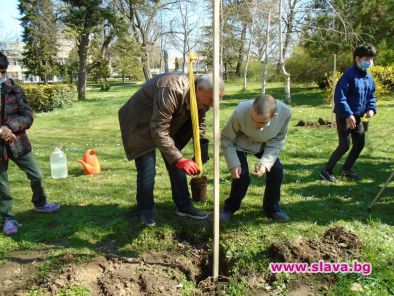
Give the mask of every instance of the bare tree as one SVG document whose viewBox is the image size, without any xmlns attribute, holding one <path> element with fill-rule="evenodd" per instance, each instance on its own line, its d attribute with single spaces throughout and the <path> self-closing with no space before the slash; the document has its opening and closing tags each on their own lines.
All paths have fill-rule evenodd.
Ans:
<svg viewBox="0 0 394 296">
<path fill-rule="evenodd" d="M 197 9 L 195 8 L 196 2 L 193 0 L 178 0 L 177 7 L 180 17 L 180 21 L 178 21 L 179 18 L 174 18 L 171 24 L 171 29 L 170 31 L 173 38 L 172 42 L 174 46 L 178 46 L 181 42 L 182 50 L 182 73 L 186 72 L 187 66 L 187 61 L 186 57 L 191 50 L 197 46 L 196 39 L 197 38 L 193 38 L 193 33 L 198 29 L 199 25 L 197 19 L 193 13 Z"/>
<path fill-rule="evenodd" d="M 298 7 L 303 4 L 301 0 L 287 0 L 285 5 L 282 6 L 282 11 L 283 21 L 285 24 L 285 38 L 282 51 L 283 56 L 285 59 L 292 40 L 292 36 L 296 33 L 300 32 L 300 30 L 297 30 L 297 25 L 302 23 L 306 16 L 306 14 Z M 306 3 L 304 0 L 304 4 Z"/>
<path fill-rule="evenodd" d="M 152 1 L 154 0 L 147 1 L 125 0 L 113 0 L 114 5 L 119 12 L 126 17 L 131 27 L 131 30 L 135 38 L 140 45 L 143 52 L 142 58 L 143 70 L 145 79 L 147 80 L 151 78 L 151 74 L 150 70 L 151 66 L 151 55 L 152 49 L 162 34 L 168 34 L 168 32 L 163 32 L 163 30 L 159 28 L 160 24 L 157 19 L 161 11 L 168 9 L 178 2 L 177 0 Z"/>
<path fill-rule="evenodd" d="M 313 47 L 320 43 L 319 48 L 323 48 L 327 53 L 327 48 L 331 52 L 337 52 L 343 46 L 350 48 L 362 39 L 361 35 L 357 33 L 354 22 L 349 11 L 351 6 L 350 2 L 340 4 L 333 1 L 322 1 L 310 0 L 306 1 L 298 0 L 288 0 L 286 5 L 283 6 L 283 20 L 285 23 L 286 36 L 283 48 L 283 52 L 285 59 L 288 51 L 292 44 L 292 40 L 298 42 L 302 39 L 303 45 L 310 45 Z"/>
<path fill-rule="evenodd" d="M 252 55 L 263 63 L 263 68 L 261 81 L 262 83 L 262 93 L 265 93 L 268 76 L 268 71 L 269 57 L 276 53 L 278 45 L 276 41 L 276 34 L 275 30 L 277 19 L 273 13 L 275 5 L 275 1 L 262 1 L 254 0 L 249 2 L 248 1 L 249 14 L 252 20 L 250 41 L 246 55 L 247 59 L 246 62 L 248 64 L 249 56 Z M 246 79 L 247 73 L 244 74 L 244 86 L 246 86 Z M 245 72 L 248 70 L 245 65 Z"/>
</svg>

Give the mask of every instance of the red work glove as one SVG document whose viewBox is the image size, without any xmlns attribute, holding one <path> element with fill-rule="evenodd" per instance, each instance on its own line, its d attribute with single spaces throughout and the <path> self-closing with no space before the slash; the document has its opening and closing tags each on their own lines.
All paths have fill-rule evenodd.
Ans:
<svg viewBox="0 0 394 296">
<path fill-rule="evenodd" d="M 198 166 L 194 161 L 183 158 L 176 163 L 176 167 L 181 170 L 182 170 L 188 175 L 196 175 L 200 173 L 200 170 Z"/>
</svg>

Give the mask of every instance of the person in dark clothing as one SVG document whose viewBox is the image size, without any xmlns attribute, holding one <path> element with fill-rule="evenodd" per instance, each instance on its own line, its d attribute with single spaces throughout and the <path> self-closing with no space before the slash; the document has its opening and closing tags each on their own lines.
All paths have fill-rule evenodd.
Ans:
<svg viewBox="0 0 394 296">
<path fill-rule="evenodd" d="M 60 205 L 48 202 L 43 186 L 43 177 L 40 170 L 35 161 L 31 152 L 32 148 L 31 144 L 27 136 L 26 131 L 31 125 L 33 121 L 33 112 L 28 103 L 22 88 L 15 84 L 13 80 L 7 78 L 6 73 L 9 64 L 6 56 L 0 52 L 0 89 L 1 93 L 0 142 L 0 224 L 5 235 L 11 235 L 17 232 L 21 224 L 17 222 L 11 212 L 12 204 L 12 197 L 9 188 L 8 176 L 7 172 L 9 159 L 11 159 L 19 168 L 25 172 L 31 183 L 31 187 L 33 194 L 32 200 L 35 211 L 48 213 L 59 211 Z"/>
<path fill-rule="evenodd" d="M 320 173 L 320 179 L 330 182 L 335 182 L 337 181 L 333 173 L 333 170 L 336 164 L 349 149 L 351 141 L 353 145 L 341 169 L 343 175 L 346 179 L 353 180 L 360 180 L 359 176 L 351 170 L 354 164 L 364 147 L 365 141 L 365 131 L 361 120 L 363 116 L 370 118 L 376 114 L 376 107 L 375 84 L 372 76 L 368 73 L 368 69 L 373 65 L 373 61 L 376 54 L 376 50 L 374 46 L 370 44 L 363 44 L 355 49 L 353 55 L 354 61 L 354 65 L 343 74 L 337 83 L 334 96 L 335 105 L 334 110 L 336 114 L 337 129 L 339 141 L 339 145 L 333 153 L 325 167 Z"/>
</svg>

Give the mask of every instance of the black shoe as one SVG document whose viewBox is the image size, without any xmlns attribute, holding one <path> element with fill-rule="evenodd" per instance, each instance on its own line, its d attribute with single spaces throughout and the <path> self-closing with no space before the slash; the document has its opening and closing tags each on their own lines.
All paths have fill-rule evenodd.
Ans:
<svg viewBox="0 0 394 296">
<path fill-rule="evenodd" d="M 273 212 L 268 212 L 263 210 L 264 215 L 270 218 L 279 222 L 285 222 L 289 220 L 290 219 L 288 215 L 283 211 L 280 209 L 277 210 Z"/>
<path fill-rule="evenodd" d="M 327 170 L 322 170 L 319 175 L 320 179 L 325 181 L 334 183 L 338 181 L 337 180 L 333 174 L 328 172 Z"/>
<path fill-rule="evenodd" d="M 355 181 L 359 181 L 361 179 L 358 175 L 351 171 L 343 170 L 342 169 L 342 173 L 343 177 L 344 177 L 349 180 Z"/>
<path fill-rule="evenodd" d="M 233 214 L 233 213 L 229 211 L 223 210 L 220 214 L 220 221 L 224 223 L 229 221 L 231 218 Z"/>
<path fill-rule="evenodd" d="M 146 225 L 144 226 L 152 227 L 156 225 L 156 220 L 153 214 L 153 212 L 142 212 L 144 213 L 140 213 L 140 220 L 141 224 Z"/>
<path fill-rule="evenodd" d="M 202 220 L 206 219 L 209 216 L 204 212 L 200 211 L 192 206 L 191 207 L 182 209 L 178 209 L 176 210 L 176 214 L 179 216 L 187 216 L 195 219 Z"/>
</svg>

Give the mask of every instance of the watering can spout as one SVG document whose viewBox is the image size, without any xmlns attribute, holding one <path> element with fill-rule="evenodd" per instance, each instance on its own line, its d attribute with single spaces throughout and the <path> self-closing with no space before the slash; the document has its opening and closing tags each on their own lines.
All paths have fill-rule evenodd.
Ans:
<svg viewBox="0 0 394 296">
<path fill-rule="evenodd" d="M 85 152 L 83 156 L 83 160 L 77 160 L 83 167 L 85 174 L 89 174 L 90 175 L 99 173 L 101 170 L 99 162 L 96 154 L 96 150 L 94 149 L 90 149 Z"/>
</svg>

